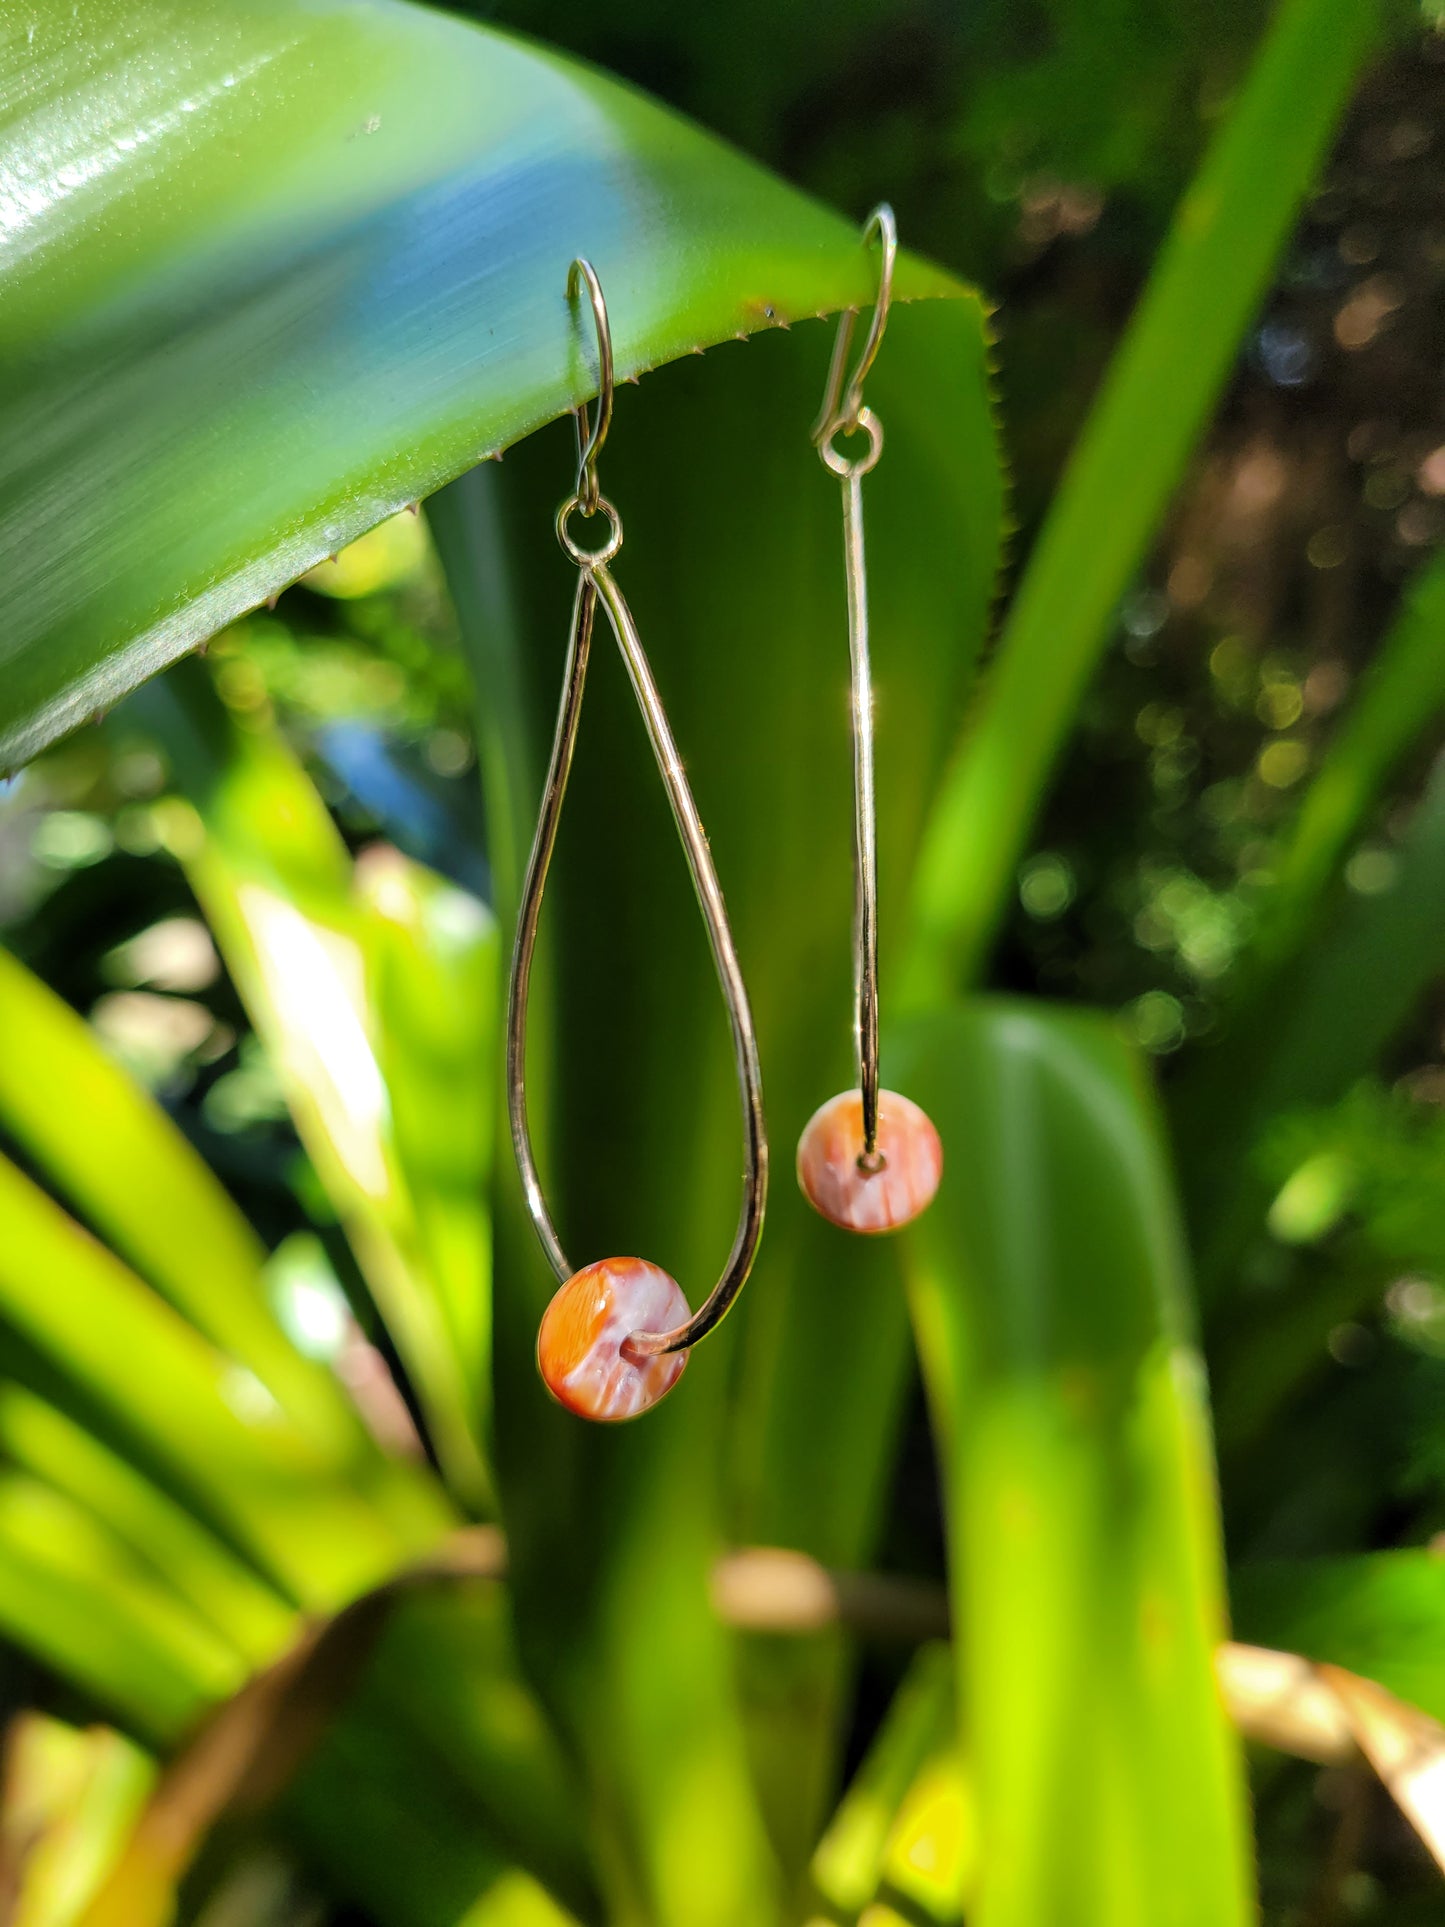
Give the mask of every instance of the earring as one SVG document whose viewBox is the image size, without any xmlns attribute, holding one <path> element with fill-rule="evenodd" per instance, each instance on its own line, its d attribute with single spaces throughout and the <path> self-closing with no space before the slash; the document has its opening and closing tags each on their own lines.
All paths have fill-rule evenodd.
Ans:
<svg viewBox="0 0 1445 1927">
<path fill-rule="evenodd" d="M 578 462 L 575 490 L 557 511 L 556 530 L 563 550 L 579 571 L 558 717 L 536 833 L 524 886 L 511 968 L 508 1019 L 508 1089 L 511 1132 L 526 1202 L 543 1248 L 561 1284 L 540 1322 L 537 1351 L 540 1374 L 553 1397 L 576 1414 L 602 1422 L 629 1419 L 657 1403 L 680 1378 L 690 1348 L 715 1329 L 738 1295 L 751 1269 L 763 1226 L 768 1168 L 759 1061 L 749 1004 L 711 854 L 673 736 L 630 610 L 608 566 L 621 547 L 624 532 L 616 508 L 600 491 L 596 466 L 610 426 L 613 398 L 613 360 L 608 314 L 599 281 L 590 263 L 579 257 L 568 272 L 567 300 L 574 304 L 584 283 L 595 323 L 599 368 L 596 424 L 590 427 L 586 403 L 576 407 Z M 596 609 L 600 600 L 619 646 L 674 815 L 704 920 L 730 1023 L 743 1114 L 745 1157 L 743 1201 L 735 1238 L 723 1274 L 696 1315 L 675 1280 L 652 1263 L 633 1257 L 608 1258 L 575 1270 L 562 1247 L 545 1201 L 531 1145 L 525 1090 L 526 1021 L 530 975 L 543 894 L 573 756 Z M 610 527 L 606 540 L 595 551 L 581 547 L 570 532 L 573 520 L 600 516 Z"/>
<path fill-rule="evenodd" d="M 843 379 L 857 314 L 853 309 L 841 316 L 821 411 L 811 435 L 825 467 L 841 479 L 850 649 L 855 802 L 855 977 L 859 1087 L 830 1099 L 810 1118 L 797 1147 L 797 1176 L 804 1195 L 820 1214 L 844 1229 L 867 1233 L 890 1231 L 916 1218 L 931 1202 L 941 1178 L 943 1153 L 937 1131 L 923 1110 L 907 1098 L 878 1086 L 877 882 L 872 710 L 862 484 L 882 452 L 883 430 L 875 413 L 863 404 L 863 384 L 877 354 L 887 322 L 897 244 L 893 212 L 885 203 L 874 210 L 863 231 L 865 249 L 876 236 L 881 245 L 879 286 L 869 331 L 852 375 Z M 837 438 L 866 434 L 867 449 L 852 460 L 838 448 Z"/>
</svg>

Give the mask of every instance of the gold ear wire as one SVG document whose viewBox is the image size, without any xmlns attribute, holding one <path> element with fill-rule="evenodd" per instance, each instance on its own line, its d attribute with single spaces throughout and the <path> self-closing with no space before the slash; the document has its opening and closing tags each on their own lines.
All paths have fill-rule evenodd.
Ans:
<svg viewBox="0 0 1445 1927">
<path fill-rule="evenodd" d="M 580 256 L 571 263 L 567 284 L 568 304 L 576 302 L 580 282 L 586 285 L 594 321 L 598 355 L 598 413 L 595 427 L 590 427 L 587 402 L 579 403 L 573 410 L 577 431 L 578 465 L 575 492 L 583 514 L 596 514 L 600 498 L 597 463 L 611 424 L 614 386 L 614 364 L 609 317 L 599 281 L 591 262 Z"/>
<path fill-rule="evenodd" d="M 507 1049 L 510 1125 L 527 1206 L 549 1261 L 566 1291 L 578 1275 L 563 1249 L 545 1201 L 530 1139 L 525 1087 L 526 1019 L 531 969 L 543 894 L 576 741 L 595 611 L 600 600 L 624 660 L 674 816 L 707 931 L 732 1035 L 744 1130 L 745 1167 L 742 1205 L 732 1249 L 717 1284 L 697 1312 L 669 1331 L 621 1330 L 617 1351 L 623 1365 L 639 1372 L 693 1346 L 719 1324 L 749 1275 L 761 1234 L 767 1193 L 768 1157 L 757 1046 L 748 998 L 712 857 L 670 725 L 629 607 L 608 566 L 623 542 L 621 518 L 598 484 L 597 461 L 610 427 L 613 392 L 613 355 L 607 307 L 597 275 L 589 262 L 579 257 L 570 266 L 567 298 L 575 303 L 582 283 L 587 287 L 596 331 L 599 381 L 595 425 L 584 402 L 573 409 L 579 458 L 575 491 L 558 509 L 556 524 L 561 547 L 579 571 L 561 700 L 537 829 L 521 900 L 510 982 Z M 583 548 L 571 534 L 571 518 L 600 515 L 609 523 L 609 534 L 596 550 Z M 650 1403 L 674 1382 L 680 1360 L 664 1383 L 645 1398 Z M 627 1416 L 641 1404 L 626 1412 L 593 1410 L 591 1417 Z"/>
<path fill-rule="evenodd" d="M 942 1146 L 929 1119 L 912 1101 L 879 1088 L 878 900 L 872 686 L 862 483 L 883 452 L 883 425 L 863 401 L 863 387 L 887 326 L 897 245 L 896 226 L 891 208 L 880 203 L 863 228 L 865 249 L 876 239 L 882 244 L 878 288 L 868 333 L 851 376 L 845 372 L 858 314 L 850 310 L 840 318 L 821 411 L 811 433 L 824 465 L 841 480 L 849 643 L 854 777 L 855 969 L 855 1038 L 859 1087 L 829 1100 L 809 1121 L 798 1144 L 797 1169 L 801 1189 L 819 1212 L 843 1228 L 863 1232 L 890 1230 L 918 1215 L 932 1199 L 942 1173 Z M 865 433 L 869 444 L 859 456 L 847 454 L 838 439 Z"/>
<path fill-rule="evenodd" d="M 879 282 L 868 333 L 854 370 L 844 385 L 846 362 L 859 312 L 849 308 L 840 318 L 821 409 L 812 431 L 812 440 L 822 449 L 841 430 L 851 432 L 859 426 L 863 413 L 863 385 L 877 355 L 886 327 L 891 304 L 893 276 L 897 250 L 896 220 L 890 205 L 881 202 L 866 220 L 862 239 L 866 250 L 876 237 L 881 243 Z"/>
</svg>

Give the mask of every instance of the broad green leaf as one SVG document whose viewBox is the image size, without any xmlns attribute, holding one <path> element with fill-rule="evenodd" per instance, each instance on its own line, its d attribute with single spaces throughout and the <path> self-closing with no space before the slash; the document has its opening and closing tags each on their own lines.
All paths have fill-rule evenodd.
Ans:
<svg viewBox="0 0 1445 1927">
<path fill-rule="evenodd" d="M 601 476 L 628 529 L 616 575 L 633 603 L 712 840 L 759 1026 L 775 1164 L 765 1248 L 735 1318 L 693 1358 L 677 1395 L 625 1435 L 591 1436 L 546 1402 L 533 1365 L 536 1323 L 552 1284 L 516 1207 L 509 1158 L 498 1205 L 498 1471 L 517 1562 L 519 1617 L 531 1672 L 581 1747 L 598 1800 L 625 1813 L 632 1876 L 659 1920 L 770 1919 L 779 1902 L 759 1836 L 764 1821 L 789 1889 L 803 1876 L 836 1772 L 844 1651 L 836 1634 L 777 1647 L 748 1639 L 737 1700 L 730 1653 L 709 1613 L 708 1572 L 733 1535 L 798 1546 L 840 1565 L 868 1563 L 878 1526 L 909 1350 L 894 1255 L 835 1235 L 808 1213 L 790 1180 L 791 1147 L 812 1109 L 849 1079 L 851 881 L 846 629 L 839 494 L 807 440 L 830 350 L 829 330 L 802 329 L 667 369 L 620 397 Z M 598 639 L 544 923 L 554 998 L 534 1002 L 535 1122 L 564 1239 L 577 1258 L 638 1249 L 667 1267 L 697 1300 L 717 1273 L 737 1210 L 737 1101 L 721 1004 L 670 819 L 626 688 L 604 637 Z M 982 637 L 1002 519 L 980 306 L 972 300 L 897 308 L 868 390 L 889 440 L 868 488 L 885 878 L 904 875 Z M 562 428 L 538 437 L 485 479 L 511 563 L 517 631 L 531 736 L 519 749 L 535 772 L 551 726 L 572 581 L 550 523 L 575 458 Z M 499 648 L 496 628 L 471 648 L 485 709 Z M 884 956 L 896 955 L 902 892 L 884 883 Z M 435 517 L 449 569 L 468 505 L 453 492 L 453 527 Z M 758 1791 L 737 1778 L 745 1739 Z M 710 487 L 691 488 L 704 439 Z M 733 1836 L 707 1815 L 739 1814 Z"/>
<path fill-rule="evenodd" d="M 231 723 L 199 664 L 188 664 L 147 700 L 191 801 L 171 800 L 167 830 L 284 1090 L 300 1137 L 326 1189 L 422 1405 L 441 1464 L 458 1495 L 477 1507 L 489 1503 L 491 1483 L 481 1442 L 489 1254 L 482 1208 L 455 1194 L 485 1180 L 487 1125 L 466 1082 L 483 1074 L 493 1018 L 480 1001 L 495 984 L 489 923 L 480 908 L 396 858 L 391 896 L 416 901 L 401 912 L 413 945 L 410 991 L 434 1003 L 442 981 L 467 1027 L 440 1073 L 452 1086 L 451 1145 L 461 1164 L 424 1206 L 408 1180 L 441 1178 L 424 1147 L 426 1098 L 413 1085 L 427 1069 L 389 1042 L 368 993 L 368 967 L 384 998 L 394 1004 L 397 986 L 387 972 L 406 968 L 404 940 L 387 936 L 385 875 L 375 867 L 371 900 L 357 890 L 349 853 L 309 777 L 274 729 L 244 730 Z M 393 1093 L 377 1052 L 403 1081 Z M 431 899 L 431 924 L 421 916 L 426 895 Z M 423 971 L 437 979 L 420 991 Z"/>
<path fill-rule="evenodd" d="M 1184 1261 L 1156 1123 L 1129 1053 L 1104 1020 L 1020 1004 L 992 1003 L 919 1021 L 895 1038 L 886 1074 L 926 1108 L 941 1130 L 947 1161 L 942 1189 L 907 1244 L 915 1322 L 942 1456 L 965 1751 L 977 1797 L 979 1874 L 970 1927 L 1166 1927 L 1221 1927 L 1254 1919 L 1242 1767 L 1214 1683 L 1211 1655 L 1224 1627 L 1219 1527 L 1199 1361 L 1190 1339 Z"/>
<path fill-rule="evenodd" d="M 594 257 L 611 302 L 619 378 L 706 344 L 864 298 L 870 274 L 851 227 L 633 92 L 542 49 L 399 1 L 97 0 L 82 10 L 37 6 L 0 41 L 0 208 L 7 262 L 0 347 L 0 569 L 8 588 L 0 704 L 0 759 L 17 763 L 378 522 L 565 409 L 590 383 L 563 291 L 569 261 L 581 250 Z M 946 278 L 907 264 L 899 293 L 944 293 Z"/>
<path fill-rule="evenodd" d="M 1445 1719 L 1445 1658 L 1439 1632 L 1445 1617 L 1445 1561 L 1430 1551 L 1406 1551 L 1294 1562 L 1273 1561 L 1242 1565 L 1230 1573 L 1230 1591 L 1237 1635 L 1244 1640 L 1283 1649 L 1364 1675 L 1438 1719 Z"/>
<path fill-rule="evenodd" d="M 299 1355 L 282 1332 L 263 1294 L 260 1242 L 206 1165 L 157 1103 L 106 1055 L 90 1027 L 11 955 L 0 949 L 0 1121 L 97 1230 L 210 1339 L 251 1371 L 318 1447 L 341 1465 L 358 1457 L 365 1445 L 356 1416 L 334 1378 Z"/>
<path fill-rule="evenodd" d="M 272 1662 L 300 1630 L 297 1615 L 246 1565 L 187 1511 L 83 1427 L 15 1383 L 0 1384 L 0 1446 L 9 1458 L 102 1521 L 140 1560 L 178 1592 L 203 1619 L 225 1636 L 252 1667 Z"/>
<path fill-rule="evenodd" d="M 1380 29 L 1379 0 L 1281 0 L 1251 72 L 1175 217 L 1171 233 L 1081 436 L 1015 595 L 984 693 L 930 825 L 915 882 L 907 990 L 916 1005 L 932 1002 L 980 971 L 1040 803 L 1093 668 L 1110 638 L 1114 609 L 1144 560 L 1190 450 L 1209 416 L 1357 74 Z"/>
<path fill-rule="evenodd" d="M 13 1325 L 108 1422 L 129 1453 L 151 1463 L 170 1489 L 232 1536 L 300 1605 L 332 1610 L 436 1542 L 448 1520 L 443 1504 L 416 1477 L 409 1530 L 381 1515 L 358 1489 L 342 1482 L 284 1416 L 256 1377 L 218 1351 L 11 1164 L 0 1158 L 0 1316 Z"/>
</svg>

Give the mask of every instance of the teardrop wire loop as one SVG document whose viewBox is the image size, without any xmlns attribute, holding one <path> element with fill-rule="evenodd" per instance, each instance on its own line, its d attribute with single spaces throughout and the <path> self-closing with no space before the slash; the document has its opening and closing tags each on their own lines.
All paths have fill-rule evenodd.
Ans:
<svg viewBox="0 0 1445 1927">
<path fill-rule="evenodd" d="M 630 1333 L 623 1349 L 637 1358 L 685 1351 L 713 1331 L 736 1299 L 752 1268 L 763 1226 L 769 1176 L 759 1060 L 751 1012 L 718 878 L 674 737 L 631 612 L 607 565 L 622 545 L 621 518 L 597 485 L 596 463 L 611 420 L 613 376 L 611 342 L 605 301 L 592 265 L 579 257 L 568 272 L 569 301 L 585 281 L 596 327 L 599 367 L 597 425 L 590 428 L 585 404 L 576 407 L 579 459 L 577 489 L 558 510 L 557 531 L 562 548 L 579 570 L 559 711 L 537 830 L 522 893 L 510 980 L 507 1049 L 509 1111 L 512 1137 L 527 1206 L 549 1262 L 562 1283 L 575 1275 L 548 1210 L 533 1151 L 526 1105 L 526 1023 L 531 970 L 543 896 L 575 747 L 596 608 L 600 598 L 624 661 L 671 806 L 705 925 L 728 1016 L 739 1086 L 744 1132 L 743 1200 L 727 1265 L 707 1299 L 686 1323 L 668 1331 Z M 578 514 L 605 516 L 611 529 L 607 541 L 591 551 L 579 545 L 570 532 L 571 518 Z"/>
<path fill-rule="evenodd" d="M 877 871 L 873 715 L 862 481 L 878 461 L 883 445 L 882 423 L 863 403 L 863 383 L 875 359 L 887 325 L 897 244 L 896 225 L 891 207 L 883 203 L 871 213 L 863 233 L 865 248 L 877 237 L 881 244 L 878 292 L 865 344 L 845 387 L 844 374 L 858 313 L 851 309 L 840 318 L 823 403 L 812 435 L 824 465 L 841 479 L 851 673 L 851 705 L 854 766 L 855 956 L 856 1046 L 862 1102 L 863 1149 L 857 1164 L 866 1173 L 883 1168 L 878 1146 L 879 1041 L 877 945 Z M 851 460 L 836 447 L 836 437 L 861 432 L 868 436 L 867 451 Z"/>
</svg>

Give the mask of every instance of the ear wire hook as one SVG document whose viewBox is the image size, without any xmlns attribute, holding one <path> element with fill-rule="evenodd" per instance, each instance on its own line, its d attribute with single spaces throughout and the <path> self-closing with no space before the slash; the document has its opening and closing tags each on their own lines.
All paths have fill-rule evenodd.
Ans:
<svg viewBox="0 0 1445 1927">
<path fill-rule="evenodd" d="M 881 245 L 878 287 L 868 333 L 854 370 L 845 383 L 846 363 L 858 317 L 858 309 L 848 309 L 840 316 L 822 406 L 812 431 L 813 442 L 823 451 L 840 430 L 850 432 L 867 425 L 863 417 L 870 415 L 863 405 L 863 385 L 880 348 L 888 320 L 897 247 L 897 228 L 892 206 L 881 202 L 868 217 L 862 236 L 865 251 L 877 237 Z"/>
<path fill-rule="evenodd" d="M 684 1352 L 713 1330 L 729 1309 L 749 1275 L 761 1235 L 768 1183 L 768 1154 L 756 1036 L 741 969 L 712 857 L 671 728 L 630 610 L 608 566 L 622 544 L 622 523 L 614 506 L 598 489 L 596 464 L 612 418 L 613 366 L 610 326 L 603 294 L 592 264 L 579 257 L 568 272 L 569 300 L 584 281 L 591 301 L 600 357 L 597 422 L 591 426 L 585 402 L 574 407 L 579 455 L 576 490 L 558 509 L 556 527 L 561 546 L 579 572 L 559 711 L 534 844 L 522 893 L 511 972 L 507 1042 L 507 1078 L 511 1132 L 527 1207 L 549 1262 L 565 1289 L 578 1276 L 562 1246 L 547 1207 L 531 1144 L 525 1089 L 526 1026 L 530 976 L 544 890 L 576 742 L 595 612 L 600 599 L 625 663 L 674 817 L 702 914 L 729 1021 L 741 1103 L 745 1155 L 743 1197 L 734 1241 L 721 1276 L 699 1311 L 672 1329 L 624 1331 L 619 1354 L 628 1365 Z M 601 514 L 609 524 L 609 535 L 594 551 L 582 547 L 571 534 L 571 517 Z"/>
<path fill-rule="evenodd" d="M 884 431 L 876 415 L 862 403 L 862 388 L 886 328 L 896 250 L 896 232 L 892 211 L 884 204 L 875 209 L 862 231 L 865 247 L 877 234 L 882 248 L 878 292 L 868 335 L 851 377 L 844 374 L 857 315 L 850 311 L 840 320 L 822 410 L 812 433 L 822 462 L 841 481 L 854 766 L 855 970 L 855 1034 L 859 1088 L 838 1094 L 815 1113 L 800 1136 L 796 1166 L 800 1187 L 815 1209 L 842 1229 L 868 1234 L 894 1229 L 915 1217 L 932 1201 L 942 1174 L 942 1146 L 928 1116 L 908 1098 L 879 1088 L 878 905 L 872 691 L 862 483 L 881 455 Z M 858 432 L 869 438 L 864 453 L 850 458 L 836 439 Z"/>
<path fill-rule="evenodd" d="M 896 222 L 890 205 L 879 204 L 862 230 L 865 248 L 877 236 L 881 244 L 879 284 L 870 327 L 853 373 L 844 387 L 844 371 L 858 313 L 850 309 L 840 318 L 822 410 L 812 433 L 823 463 L 843 482 L 843 516 L 848 602 L 855 785 L 855 968 L 856 1042 L 862 1103 L 863 1147 L 857 1166 L 867 1175 L 879 1171 L 883 1161 L 878 1150 L 879 1034 L 877 941 L 878 903 L 872 692 L 865 551 L 863 533 L 862 479 L 875 466 L 884 446 L 881 421 L 862 401 L 863 383 L 877 354 L 887 324 L 897 246 Z M 862 455 L 850 459 L 836 445 L 837 436 L 864 431 L 870 444 Z"/>
<path fill-rule="evenodd" d="M 580 402 L 573 410 L 577 433 L 578 463 L 575 492 L 580 510 L 589 517 L 597 512 L 601 498 L 596 466 L 611 424 L 614 388 L 614 363 L 609 317 L 599 280 L 590 262 L 580 257 L 572 261 L 567 280 L 567 298 L 569 305 L 577 301 L 580 282 L 586 286 L 594 321 L 598 355 L 598 410 L 595 428 L 590 426 L 587 402 Z"/>
</svg>

